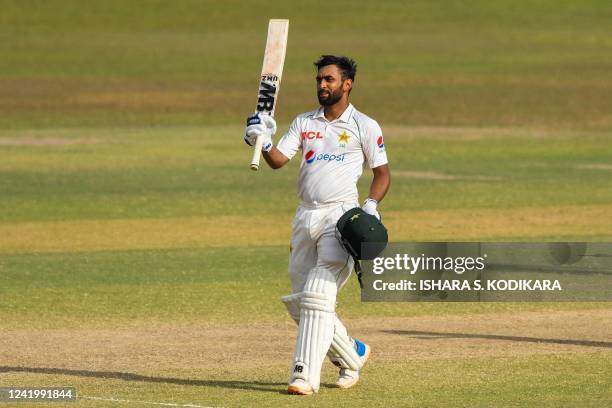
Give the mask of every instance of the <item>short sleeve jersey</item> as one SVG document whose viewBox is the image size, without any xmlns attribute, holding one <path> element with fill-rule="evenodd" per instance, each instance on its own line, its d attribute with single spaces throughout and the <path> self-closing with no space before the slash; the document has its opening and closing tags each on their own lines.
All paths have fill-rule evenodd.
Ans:
<svg viewBox="0 0 612 408">
<path fill-rule="evenodd" d="M 351 103 L 339 118 L 331 122 L 325 118 L 323 108 L 297 116 L 290 126 L 288 131 L 278 142 L 277 149 L 290 160 L 301 148 L 302 158 L 298 182 L 298 194 L 303 202 L 315 205 L 358 200 L 357 182 L 366 163 L 371 169 L 388 163 L 382 132 L 377 122 L 354 108 Z"/>
</svg>

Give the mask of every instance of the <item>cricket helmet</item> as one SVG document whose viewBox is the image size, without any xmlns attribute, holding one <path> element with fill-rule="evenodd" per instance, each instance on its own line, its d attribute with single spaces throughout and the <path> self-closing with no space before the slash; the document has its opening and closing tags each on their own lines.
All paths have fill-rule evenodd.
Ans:
<svg viewBox="0 0 612 408">
<path fill-rule="evenodd" d="M 344 213 L 339 219 L 336 225 L 336 231 L 339 239 L 347 251 L 357 260 L 370 260 L 376 258 L 386 247 L 388 240 L 387 228 L 374 216 L 367 213 L 357 206 Z"/>
</svg>

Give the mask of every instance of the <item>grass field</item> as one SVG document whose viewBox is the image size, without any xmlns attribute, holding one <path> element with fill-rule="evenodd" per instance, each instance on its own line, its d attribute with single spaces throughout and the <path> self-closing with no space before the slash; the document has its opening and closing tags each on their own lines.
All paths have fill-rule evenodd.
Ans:
<svg viewBox="0 0 612 408">
<path fill-rule="evenodd" d="M 356 106 L 382 123 L 393 176 L 391 192 L 380 207 L 392 240 L 608 241 L 612 240 L 612 32 L 612 8 L 608 1 L 469 2 L 299 2 L 250 2 L 151 2 L 4 1 L 0 20 L 0 358 L 0 386 L 76 386 L 81 399 L 71 407 L 144 406 L 144 402 L 182 406 L 557 407 L 604 407 L 612 402 L 612 308 L 609 303 L 361 303 L 355 279 L 339 294 L 339 313 L 356 337 L 365 339 L 374 349 L 359 386 L 345 392 L 332 388 L 336 372 L 328 362 L 324 367 L 322 391 L 313 398 L 293 398 L 283 393 L 296 331 L 279 299 L 290 290 L 286 269 L 291 218 L 296 206 L 297 160 L 282 170 L 248 171 L 250 152 L 241 139 L 243 118 L 252 110 L 268 17 L 291 18 L 290 40 L 278 111 L 280 128 L 315 104 L 311 62 L 323 52 L 347 53 L 357 59 L 360 68 L 353 97 Z M 359 185 L 363 196 L 371 179 L 366 174 Z"/>
</svg>

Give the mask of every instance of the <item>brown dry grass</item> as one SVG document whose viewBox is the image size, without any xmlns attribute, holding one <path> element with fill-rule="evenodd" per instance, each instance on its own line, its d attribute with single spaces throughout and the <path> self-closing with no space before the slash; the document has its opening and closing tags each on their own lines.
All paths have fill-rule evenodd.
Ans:
<svg viewBox="0 0 612 408">
<path fill-rule="evenodd" d="M 12 137 L 6 138 L 0 137 L 0 146 L 63 146 L 74 145 L 93 144 L 102 143 L 102 140 L 91 138 L 74 138 L 52 137 L 42 137 L 42 138 L 27 136 L 22 137 Z"/>
<path fill-rule="evenodd" d="M 51 79 L 29 78 L 25 79 L 0 80 L 0 87 L 3 91 L 0 97 L 0 109 L 4 112 L 83 112 L 99 110 L 118 111 L 197 111 L 204 109 L 214 109 L 224 93 L 205 83 L 188 83 L 165 81 L 157 81 L 153 82 L 122 80 Z"/>
<path fill-rule="evenodd" d="M 119 329 L 92 329 L 20 330 L 0 333 L 0 360 L 5 367 L 48 367 L 77 370 L 137 372 L 158 372 L 162 370 L 220 370 L 230 367 L 251 368 L 287 365 L 291 359 L 296 328 L 287 318 L 284 322 L 272 323 L 267 322 L 236 325 L 173 325 L 166 323 L 139 323 Z M 566 353 L 609 351 L 612 347 L 612 310 L 600 310 L 506 313 L 460 316 L 430 316 L 385 319 L 375 318 L 346 321 L 351 333 L 369 343 L 374 351 L 372 361 L 384 362 L 482 357 L 490 356 L 505 357 Z M 244 359 L 244 350 L 249 350 L 249 359 Z"/>
<path fill-rule="evenodd" d="M 272 218 L 248 216 L 218 216 L 183 218 L 112 220 L 90 220 L 47 222 L 24 222 L 0 224 L 0 253 L 82 251 L 204 247 L 287 245 L 290 237 L 290 215 L 285 215 Z M 560 206 L 547 208 L 481 209 L 462 209 L 384 212 L 385 223 L 390 232 L 390 241 L 465 240 L 521 237 L 580 236 L 608 236 L 612 230 L 612 206 Z M 226 227 L 232 225 L 242 225 L 240 229 Z"/>
<path fill-rule="evenodd" d="M 572 138 L 576 137 L 577 130 L 559 129 L 553 129 L 546 127 L 539 127 L 535 126 L 525 127 L 507 126 L 501 127 L 483 126 L 485 127 L 463 126 L 409 126 L 394 124 L 388 124 L 383 127 L 385 139 L 390 140 L 398 139 L 405 140 L 437 140 L 441 141 L 448 140 L 472 141 L 491 140 L 531 140 L 564 139 Z"/>
<path fill-rule="evenodd" d="M 403 240 L 422 241 L 435 239 L 446 240 L 465 240 L 521 237 L 522 238 L 535 238 L 545 236 L 607 236 L 612 230 L 612 206 L 604 205 L 602 206 L 563 206 L 535 208 L 489 209 L 476 208 L 471 209 L 434 210 L 409 212 L 385 212 L 385 222 L 390 232 L 390 239 L 397 241 Z"/>
<path fill-rule="evenodd" d="M 504 181 L 503 177 L 479 175 L 460 175 L 429 171 L 406 171 L 400 170 L 393 172 L 393 177 L 402 177 L 414 179 L 429 180 L 440 180 L 444 181 L 453 180 L 480 181 Z"/>
<path fill-rule="evenodd" d="M 601 163 L 597 164 L 595 163 L 593 164 L 586 164 L 577 166 L 578 169 L 597 170 L 608 170 L 608 171 L 612 170 L 612 165 L 610 164 L 605 164 Z"/>
</svg>

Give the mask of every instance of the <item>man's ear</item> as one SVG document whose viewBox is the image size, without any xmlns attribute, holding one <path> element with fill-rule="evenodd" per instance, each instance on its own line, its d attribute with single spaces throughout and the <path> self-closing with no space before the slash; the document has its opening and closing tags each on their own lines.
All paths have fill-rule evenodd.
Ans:
<svg viewBox="0 0 612 408">
<path fill-rule="evenodd" d="M 346 79 L 343 84 L 343 90 L 346 92 L 350 91 L 352 89 L 353 81 L 350 79 Z"/>
</svg>

